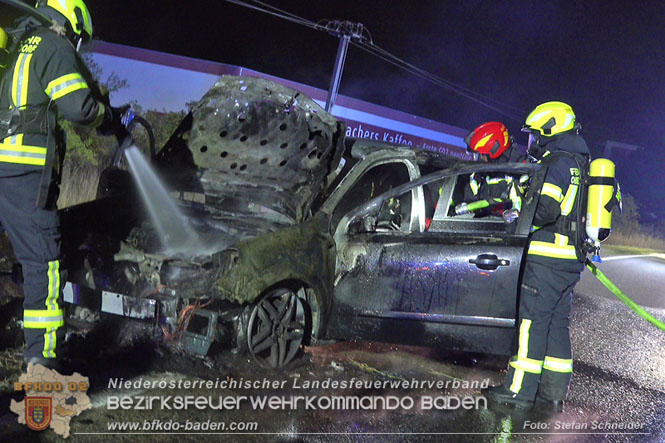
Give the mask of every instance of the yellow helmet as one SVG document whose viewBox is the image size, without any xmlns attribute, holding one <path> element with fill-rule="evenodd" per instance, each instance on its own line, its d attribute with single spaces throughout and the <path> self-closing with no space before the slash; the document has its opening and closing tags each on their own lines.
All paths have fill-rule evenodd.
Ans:
<svg viewBox="0 0 665 443">
<path fill-rule="evenodd" d="M 538 105 L 527 117 L 524 125 L 521 131 L 528 132 L 537 132 L 541 135 L 546 136 L 551 136 L 574 129 L 575 127 L 575 115 L 571 106 L 565 103 L 557 101 L 552 101 Z"/>
<path fill-rule="evenodd" d="M 56 11 L 64 17 L 74 33 L 85 41 L 89 40 L 92 36 L 93 30 L 91 17 L 88 9 L 83 0 L 38 0 L 36 7 L 49 7 Z"/>
</svg>

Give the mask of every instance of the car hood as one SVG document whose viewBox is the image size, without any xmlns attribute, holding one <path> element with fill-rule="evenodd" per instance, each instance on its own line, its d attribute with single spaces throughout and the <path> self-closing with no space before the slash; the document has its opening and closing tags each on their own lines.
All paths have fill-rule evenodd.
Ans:
<svg viewBox="0 0 665 443">
<path fill-rule="evenodd" d="M 228 202 L 246 206 L 250 204 L 257 205 L 270 212 L 276 212 L 296 223 L 300 223 L 306 218 L 313 200 L 322 189 L 326 178 L 339 164 L 344 148 L 345 123 L 338 121 L 310 98 L 297 91 L 280 84 L 260 78 L 223 76 L 192 109 L 156 158 L 155 164 L 167 181 L 170 187 L 209 207 L 228 212 Z"/>
<path fill-rule="evenodd" d="M 222 201 L 223 210 L 215 206 L 203 205 L 191 202 L 179 202 L 178 211 L 186 220 L 187 231 L 170 235 L 189 235 L 185 242 L 170 238 L 162 239 L 152 220 L 146 219 L 131 229 L 127 238 L 122 241 L 122 249 L 133 254 L 137 252 L 159 256 L 186 260 L 209 261 L 212 255 L 243 241 L 292 225 L 292 220 L 280 213 L 249 201 L 226 197 Z M 124 253 L 117 254 L 114 260 L 123 260 Z M 174 242 L 179 247 L 173 247 Z"/>
</svg>

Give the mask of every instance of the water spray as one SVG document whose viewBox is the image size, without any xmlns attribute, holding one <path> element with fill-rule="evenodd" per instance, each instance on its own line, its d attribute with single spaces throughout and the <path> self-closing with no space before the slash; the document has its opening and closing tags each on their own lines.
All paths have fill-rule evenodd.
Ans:
<svg viewBox="0 0 665 443">
<path fill-rule="evenodd" d="M 119 144 L 112 161 L 112 168 L 120 168 L 123 157 L 126 158 L 131 174 L 136 184 L 151 220 L 157 232 L 162 249 L 162 253 L 169 255 L 181 253 L 190 256 L 198 256 L 207 253 L 198 234 L 192 227 L 188 219 L 183 213 L 140 150 L 135 144 L 131 134 L 137 123 L 145 128 L 148 135 L 151 158 L 155 155 L 155 138 L 148 122 L 128 108 L 123 111 L 121 125 L 117 128 L 116 135 Z"/>
<path fill-rule="evenodd" d="M 198 234 L 192 227 L 188 219 L 182 212 L 168 192 L 166 188 L 141 152 L 135 145 L 131 145 L 124 153 L 131 172 L 136 183 L 151 220 L 155 227 L 162 245 L 165 249 L 163 253 L 170 254 L 181 253 L 193 256 L 204 254 L 205 250 Z"/>
</svg>

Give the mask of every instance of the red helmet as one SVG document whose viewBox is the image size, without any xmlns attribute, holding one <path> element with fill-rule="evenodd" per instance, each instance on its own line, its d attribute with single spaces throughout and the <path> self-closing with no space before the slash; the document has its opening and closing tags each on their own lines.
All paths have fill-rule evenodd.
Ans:
<svg viewBox="0 0 665 443">
<path fill-rule="evenodd" d="M 487 155 L 492 159 L 496 159 L 508 149 L 512 144 L 512 140 L 505 125 L 499 122 L 488 122 L 479 126 L 470 133 L 465 139 L 468 150 L 474 153 Z"/>
</svg>

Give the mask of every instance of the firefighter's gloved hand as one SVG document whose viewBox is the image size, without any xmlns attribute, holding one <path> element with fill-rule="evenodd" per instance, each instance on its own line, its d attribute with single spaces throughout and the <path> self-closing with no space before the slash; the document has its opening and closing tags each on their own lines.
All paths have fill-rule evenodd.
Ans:
<svg viewBox="0 0 665 443">
<path fill-rule="evenodd" d="M 126 129 L 122 123 L 122 116 L 129 108 L 128 104 L 120 108 L 106 106 L 105 111 L 105 117 L 101 125 L 97 129 L 97 133 L 100 135 L 115 135 L 119 138 L 123 138 L 127 133 Z"/>
<path fill-rule="evenodd" d="M 510 209 L 503 211 L 502 215 L 503 219 L 506 224 L 509 224 L 515 221 L 519 216 L 519 210 L 517 209 Z"/>
<path fill-rule="evenodd" d="M 466 203 L 462 203 L 456 206 L 455 207 L 455 214 L 457 215 L 461 215 L 468 214 L 471 212 L 468 207 L 468 204 Z"/>
<path fill-rule="evenodd" d="M 115 126 L 121 124 L 121 114 L 120 109 L 112 107 L 108 105 L 104 105 L 105 116 L 101 124 L 97 128 L 97 133 L 100 135 L 113 135 L 114 133 Z"/>
<path fill-rule="evenodd" d="M 99 93 L 105 104 L 110 103 L 110 93 L 107 87 L 103 85 L 98 85 L 98 89 Z"/>
</svg>

